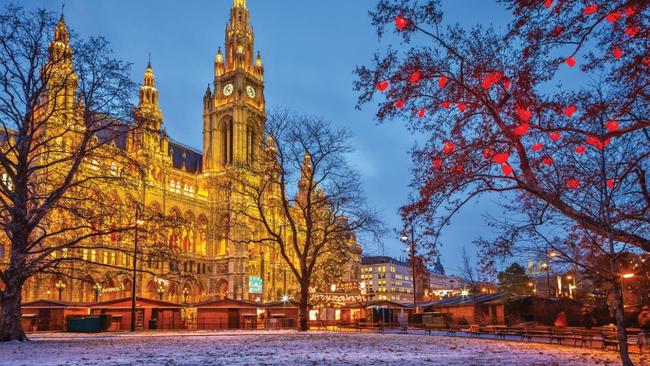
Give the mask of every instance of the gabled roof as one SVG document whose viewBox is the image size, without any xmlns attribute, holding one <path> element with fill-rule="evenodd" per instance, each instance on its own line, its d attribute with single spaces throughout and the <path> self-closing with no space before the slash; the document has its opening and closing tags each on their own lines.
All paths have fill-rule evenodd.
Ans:
<svg viewBox="0 0 650 366">
<path fill-rule="evenodd" d="M 376 307 L 384 307 L 403 308 L 412 308 L 412 304 L 404 304 L 395 302 L 388 300 L 375 300 L 368 302 L 367 308 Z"/>
<path fill-rule="evenodd" d="M 456 306 L 479 305 L 493 304 L 502 302 L 504 299 L 512 297 L 513 295 L 507 292 L 498 292 L 493 294 L 482 294 L 463 296 L 457 296 L 445 298 L 440 300 L 427 303 L 419 304 L 419 306 L 426 307 L 439 307 Z"/>
<path fill-rule="evenodd" d="M 43 299 L 33 301 L 24 303 L 20 306 L 23 308 L 58 308 L 79 307 L 86 307 L 88 303 L 78 303 L 63 301 L 47 300 Z"/>
<path fill-rule="evenodd" d="M 122 308 L 131 306 L 131 297 L 127 297 L 119 299 L 111 300 L 89 304 L 89 307 L 94 308 Z M 180 308 L 181 305 L 171 302 L 159 300 L 140 297 L 136 297 L 136 306 L 141 307 L 171 307 Z"/>
<path fill-rule="evenodd" d="M 211 300 L 198 303 L 192 305 L 193 307 L 202 308 L 258 308 L 264 305 L 253 302 L 241 300 L 227 299 L 221 299 L 219 300 Z"/>
</svg>

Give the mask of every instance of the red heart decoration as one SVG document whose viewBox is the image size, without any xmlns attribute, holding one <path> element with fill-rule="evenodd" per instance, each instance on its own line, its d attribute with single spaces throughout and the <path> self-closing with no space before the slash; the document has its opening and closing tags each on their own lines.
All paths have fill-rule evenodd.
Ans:
<svg viewBox="0 0 650 366">
<path fill-rule="evenodd" d="M 630 6 L 626 8 L 625 7 L 624 11 L 627 16 L 631 16 L 635 14 L 636 12 L 636 8 L 632 6 Z"/>
<path fill-rule="evenodd" d="M 461 102 L 459 102 L 457 107 L 460 112 L 464 112 L 466 110 L 467 106 L 467 105 Z"/>
<path fill-rule="evenodd" d="M 446 142 L 443 146 L 443 152 L 448 153 L 448 154 L 453 152 L 455 148 L 455 145 L 451 142 Z"/>
<path fill-rule="evenodd" d="M 527 132 L 529 129 L 529 124 L 525 123 L 523 123 L 516 127 L 514 130 L 515 135 L 520 136 L 524 136 Z"/>
<path fill-rule="evenodd" d="M 553 0 L 546 0 L 544 5 L 547 9 L 551 7 L 553 2 Z"/>
<path fill-rule="evenodd" d="M 644 59 L 643 57 L 642 63 L 647 66 L 650 67 L 650 57 L 645 57 Z"/>
<path fill-rule="evenodd" d="M 440 159 L 435 159 L 433 164 L 434 166 L 434 168 L 438 169 L 440 168 L 442 164 L 442 160 Z"/>
<path fill-rule="evenodd" d="M 608 179 L 606 183 L 608 188 L 611 189 L 613 188 L 614 184 L 614 179 Z"/>
<path fill-rule="evenodd" d="M 493 156 L 493 161 L 498 164 L 503 164 L 507 162 L 509 158 L 509 153 L 498 153 Z"/>
<path fill-rule="evenodd" d="M 397 100 L 394 104 L 395 108 L 400 109 L 404 107 L 405 103 L 405 101 L 403 100 Z"/>
<path fill-rule="evenodd" d="M 590 15 L 594 14 L 598 9 L 598 6 L 596 5 L 589 5 L 583 9 L 583 13 L 586 15 Z"/>
<path fill-rule="evenodd" d="M 625 34 L 631 37 L 635 37 L 639 30 L 639 27 L 637 26 L 630 26 L 625 29 Z"/>
<path fill-rule="evenodd" d="M 404 29 L 408 26 L 409 22 L 409 21 L 401 16 L 397 16 L 395 19 L 395 23 L 397 30 L 401 30 L 400 31 Z"/>
<path fill-rule="evenodd" d="M 605 128 L 611 132 L 617 131 L 620 125 L 619 122 L 612 120 L 606 121 Z"/>
<path fill-rule="evenodd" d="M 551 166 L 553 163 L 554 162 L 552 158 L 547 156 L 542 159 L 542 163 L 548 166 Z"/>
<path fill-rule="evenodd" d="M 417 113 L 418 115 L 418 117 L 422 118 L 424 117 L 426 113 L 426 109 L 424 108 L 420 108 L 422 109 L 419 109 Z"/>
<path fill-rule="evenodd" d="M 450 106 L 450 102 L 448 101 L 445 101 L 441 102 L 441 107 L 445 109 L 448 109 Z"/>
<path fill-rule="evenodd" d="M 579 188 L 580 184 L 580 181 L 577 179 L 571 178 L 573 179 L 567 179 L 566 182 L 567 187 L 571 189 L 575 189 Z"/>
<path fill-rule="evenodd" d="M 534 151 L 540 151 L 544 146 L 544 145 L 540 143 L 535 143 L 537 144 L 532 145 L 531 149 Z"/>
<path fill-rule="evenodd" d="M 506 79 L 503 84 L 504 88 L 507 90 L 509 90 L 511 86 L 511 81 L 507 79 Z"/>
<path fill-rule="evenodd" d="M 611 23 L 615 23 L 621 18 L 622 14 L 619 12 L 611 12 L 613 13 L 609 13 L 606 17 L 607 21 L 608 21 Z"/>
<path fill-rule="evenodd" d="M 569 105 L 565 110 L 565 116 L 570 118 L 577 110 L 577 107 L 573 105 Z"/>
<path fill-rule="evenodd" d="M 564 31 L 562 27 L 559 25 L 555 27 L 553 31 L 553 35 L 557 37 L 558 36 L 560 36 L 563 32 Z"/>
<path fill-rule="evenodd" d="M 503 174 L 507 176 L 511 175 L 513 172 L 513 170 L 511 166 L 507 164 L 504 164 L 501 166 Z"/>
<path fill-rule="evenodd" d="M 441 76 L 439 80 L 438 85 L 440 88 L 444 88 L 447 82 L 447 77 L 445 76 Z"/>
<path fill-rule="evenodd" d="M 454 172 L 460 174 L 464 172 L 464 166 L 459 164 L 454 167 Z"/>
<path fill-rule="evenodd" d="M 493 85 L 493 84 L 497 83 L 501 80 L 502 76 L 503 75 L 499 72 L 495 72 L 490 74 L 483 80 L 482 85 L 483 89 L 490 89 Z"/>
<path fill-rule="evenodd" d="M 576 65 L 576 61 L 574 57 L 567 57 L 565 61 L 568 66 L 570 67 L 574 67 Z"/>
<path fill-rule="evenodd" d="M 554 132 L 549 134 L 549 138 L 553 141 L 556 141 L 560 139 L 561 135 L 561 133 L 559 132 Z"/>
<path fill-rule="evenodd" d="M 581 154 L 585 153 L 586 149 L 586 146 L 582 145 L 578 145 L 580 146 L 576 146 L 574 150 L 577 154 Z"/>
<path fill-rule="evenodd" d="M 619 48 L 618 47 L 613 49 L 612 53 L 614 57 L 614 58 L 619 59 L 622 57 L 623 51 Z"/>
<path fill-rule="evenodd" d="M 484 149 L 482 154 L 485 159 L 488 159 L 493 156 L 494 152 L 493 149 L 489 148 L 485 148 L 487 149 Z"/>
<path fill-rule="evenodd" d="M 609 138 L 605 139 L 594 136 L 587 136 L 586 140 L 588 144 L 589 144 L 600 150 L 604 149 L 610 142 L 612 140 Z"/>
<path fill-rule="evenodd" d="M 420 79 L 421 77 L 421 73 L 418 71 L 416 71 L 410 75 L 410 81 L 412 84 L 416 84 Z"/>
<path fill-rule="evenodd" d="M 516 107 L 516 112 L 519 118 L 520 119 L 525 122 L 528 122 L 530 119 L 532 115 L 532 113 L 529 108 L 524 109 L 523 107 L 517 106 Z"/>
<path fill-rule="evenodd" d="M 389 84 L 389 82 L 387 81 L 383 81 L 376 84 L 376 89 L 381 92 L 382 92 L 388 88 Z"/>
</svg>

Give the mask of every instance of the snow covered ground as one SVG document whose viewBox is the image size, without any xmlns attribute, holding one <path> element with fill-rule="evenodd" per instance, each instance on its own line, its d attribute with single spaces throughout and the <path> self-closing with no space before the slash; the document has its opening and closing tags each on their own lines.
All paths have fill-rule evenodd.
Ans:
<svg viewBox="0 0 650 366">
<path fill-rule="evenodd" d="M 81 335 L 57 333 L 32 335 L 30 342 L 0 344 L 0 366 L 27 365 L 162 365 L 403 365 L 476 365 L 521 366 L 532 365 L 547 366 L 616 365 L 620 364 L 616 353 L 570 347 L 541 344 L 407 334 L 383 334 L 311 332 L 303 335 L 290 331 L 277 332 L 159 333 Z M 636 365 L 650 365 L 650 357 L 635 355 Z"/>
</svg>

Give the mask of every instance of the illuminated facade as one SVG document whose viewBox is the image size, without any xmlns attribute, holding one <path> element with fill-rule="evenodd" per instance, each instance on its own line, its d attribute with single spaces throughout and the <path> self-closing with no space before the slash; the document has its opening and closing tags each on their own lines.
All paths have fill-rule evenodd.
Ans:
<svg viewBox="0 0 650 366">
<path fill-rule="evenodd" d="M 257 164 L 259 142 L 265 137 L 264 67 L 259 53 L 255 53 L 253 31 L 250 24 L 250 14 L 245 0 L 234 0 L 225 34 L 225 48 L 218 50 L 214 64 L 214 79 L 205 92 L 203 99 L 203 151 L 195 150 L 169 138 L 164 131 L 163 113 L 159 108 L 155 74 L 151 64 L 147 65 L 140 90 L 138 106 L 134 112 L 135 122 L 143 128 L 115 146 L 127 151 L 147 166 L 142 190 L 136 194 L 121 186 L 110 186 L 105 189 L 115 192 L 116 199 L 125 200 L 130 195 L 140 196 L 145 207 L 168 216 L 183 218 L 184 224 L 161 233 L 162 239 L 182 250 L 182 256 L 170 263 L 142 263 L 143 269 L 153 273 L 175 272 L 188 275 L 189 280 L 181 282 L 166 280 L 153 274 L 143 273 L 138 275 L 137 291 L 139 296 L 178 302 L 184 301 L 193 302 L 222 298 L 274 301 L 286 294 L 295 294 L 298 287 L 293 275 L 283 262 L 277 248 L 246 243 L 261 231 L 254 228 L 241 229 L 242 225 L 229 225 L 235 218 L 233 207 L 242 204 L 242 199 L 227 189 L 229 182 L 227 171 Z M 130 296 L 132 283 L 129 271 L 131 259 L 107 250 L 92 250 L 82 253 L 85 260 L 121 267 L 124 271 L 111 271 L 101 278 L 78 280 L 42 275 L 33 276 L 24 287 L 23 301 L 47 299 L 81 302 L 94 301 L 97 291 L 102 301 Z M 67 25 L 62 17 L 56 29 L 52 49 L 69 49 Z M 75 87 L 74 80 L 68 80 L 69 85 L 63 98 L 69 98 L 72 106 Z M 91 161 L 92 168 L 111 170 L 118 168 L 100 161 Z M 127 237 L 110 237 L 115 243 L 130 245 L 132 239 Z M 92 287 L 99 282 L 101 290 Z"/>
<path fill-rule="evenodd" d="M 393 258 L 385 256 L 376 256 L 372 257 L 362 257 L 361 278 L 367 288 L 368 292 L 374 294 L 373 300 L 386 300 L 401 303 L 413 303 L 413 284 L 412 269 L 406 262 L 397 260 Z"/>
</svg>

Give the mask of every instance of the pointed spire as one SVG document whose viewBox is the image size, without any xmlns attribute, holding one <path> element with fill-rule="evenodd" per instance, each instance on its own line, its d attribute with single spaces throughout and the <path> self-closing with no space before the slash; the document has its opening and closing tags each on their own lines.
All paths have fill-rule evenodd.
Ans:
<svg viewBox="0 0 650 366">
<path fill-rule="evenodd" d="M 262 65 L 262 60 L 260 51 L 258 51 L 256 61 L 256 65 L 257 67 L 261 67 Z"/>
<path fill-rule="evenodd" d="M 208 82 L 205 94 L 205 96 L 211 96 L 211 90 L 210 85 Z"/>
<path fill-rule="evenodd" d="M 66 46 L 69 42 L 69 34 L 66 23 L 65 22 L 63 11 L 63 6 L 61 16 L 55 28 L 54 35 L 54 41 L 64 43 Z"/>
<path fill-rule="evenodd" d="M 216 62 L 221 63 L 223 62 L 223 54 L 220 46 L 219 45 L 218 51 L 216 57 Z"/>
<path fill-rule="evenodd" d="M 148 64 L 147 68 L 150 69 L 151 69 L 151 52 L 149 52 L 148 55 Z"/>
</svg>

